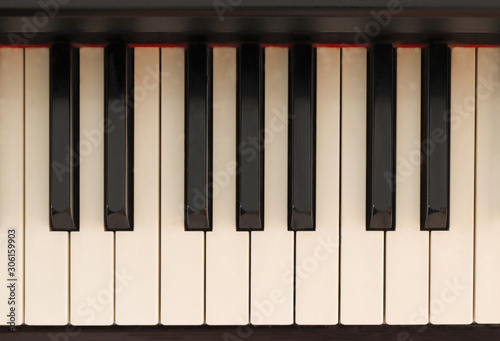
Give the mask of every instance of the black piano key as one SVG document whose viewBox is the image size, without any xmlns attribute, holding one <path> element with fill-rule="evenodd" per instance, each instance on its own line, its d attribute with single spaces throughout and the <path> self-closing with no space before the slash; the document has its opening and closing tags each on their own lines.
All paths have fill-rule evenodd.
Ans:
<svg viewBox="0 0 500 341">
<path fill-rule="evenodd" d="M 104 134 L 105 160 L 104 170 L 105 176 L 105 225 L 107 230 L 114 231 L 133 231 L 133 106 L 134 67 L 133 50 L 124 44 L 110 44 L 105 49 L 105 126 L 114 128 L 106 129 Z"/>
<path fill-rule="evenodd" d="M 54 44 L 50 50 L 50 200 L 51 230 L 58 231 L 79 231 L 79 154 L 78 149 L 79 135 L 79 50 L 68 44 Z"/>
<path fill-rule="evenodd" d="M 211 56 L 211 50 L 205 44 L 194 44 L 188 46 L 186 52 L 185 95 L 185 223 L 185 230 L 200 231 L 212 231 L 212 200 L 210 190 L 212 167 L 212 96 L 211 92 L 212 82 L 211 71 L 212 67 Z"/>
<path fill-rule="evenodd" d="M 316 122 L 315 103 L 315 64 L 316 56 L 312 45 L 304 44 L 299 44 L 292 47 L 289 52 L 289 128 L 288 132 L 289 142 L 288 157 L 289 161 L 288 178 L 288 229 L 293 231 L 310 230 L 315 230 L 315 126 Z"/>
<path fill-rule="evenodd" d="M 237 204 L 237 229 L 242 231 L 263 230 L 263 208 L 264 198 L 263 194 L 264 180 L 264 152 L 263 148 L 264 114 L 263 73 L 263 51 L 258 44 L 244 44 L 238 49 L 237 120 L 237 161 L 238 167 L 236 192 Z"/>
<path fill-rule="evenodd" d="M 370 48 L 368 53 L 367 102 L 367 159 L 366 226 L 367 230 L 395 230 L 395 225 L 395 137 L 396 123 L 395 110 L 396 76 L 395 70 L 396 60 L 395 50 L 391 44 L 377 44 Z"/>
<path fill-rule="evenodd" d="M 450 50 L 447 45 L 430 45 L 422 50 L 422 67 L 421 138 L 422 157 L 421 180 L 421 230 L 447 230 L 449 226 L 449 162 L 450 156 L 449 152 L 450 144 L 449 136 L 450 120 Z"/>
</svg>

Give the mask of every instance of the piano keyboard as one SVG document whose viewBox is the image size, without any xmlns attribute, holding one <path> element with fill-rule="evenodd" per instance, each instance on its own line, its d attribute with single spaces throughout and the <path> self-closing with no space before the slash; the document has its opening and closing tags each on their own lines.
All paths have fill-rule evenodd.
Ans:
<svg viewBox="0 0 500 341">
<path fill-rule="evenodd" d="M 47 325 L 290 325 L 467 324 L 500 322 L 500 274 L 494 270 L 500 263 L 500 232 L 496 227 L 500 219 L 500 164 L 499 107 L 500 47 L 422 46 L 316 46 L 305 44 L 289 46 L 211 46 L 201 44 L 159 47 L 112 45 L 104 47 L 57 44 L 50 47 L 0 48 L 0 251 L 4 256 L 4 284 L 0 294 L 0 308 L 6 324 Z"/>
</svg>

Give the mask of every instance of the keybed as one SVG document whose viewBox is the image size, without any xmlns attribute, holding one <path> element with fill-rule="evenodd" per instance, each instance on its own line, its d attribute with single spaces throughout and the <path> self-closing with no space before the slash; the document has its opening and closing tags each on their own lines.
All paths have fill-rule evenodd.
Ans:
<svg viewBox="0 0 500 341">
<path fill-rule="evenodd" d="M 428 324 L 500 323 L 498 277 L 492 269 L 499 265 L 496 203 L 500 202 L 497 169 L 500 165 L 496 87 L 487 81 L 499 73 L 499 48 L 438 45 L 414 46 L 319 46 L 307 44 L 288 46 L 213 46 L 206 44 L 167 47 L 114 45 L 80 47 L 59 43 L 51 47 L 0 48 L 0 230 L 0 249 L 7 253 L 11 229 L 16 230 L 16 324 L 39 325 L 243 325 Z M 10 309 L 4 290 L 0 304 L 6 312 Z"/>
</svg>

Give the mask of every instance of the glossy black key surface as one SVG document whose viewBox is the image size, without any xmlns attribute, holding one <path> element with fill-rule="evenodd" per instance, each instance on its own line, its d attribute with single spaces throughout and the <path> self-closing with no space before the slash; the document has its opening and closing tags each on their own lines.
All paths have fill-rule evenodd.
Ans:
<svg viewBox="0 0 500 341">
<path fill-rule="evenodd" d="M 391 44 L 376 44 L 368 50 L 367 81 L 367 155 L 366 230 L 395 230 L 395 181 L 396 177 L 395 158 L 396 114 L 395 110 L 396 82 L 396 54 Z"/>
<path fill-rule="evenodd" d="M 264 121 L 263 63 L 264 56 L 263 51 L 258 44 L 243 44 L 238 50 L 237 101 L 237 162 L 238 166 L 236 194 L 237 206 L 237 229 L 242 231 L 263 230 L 264 189 L 264 147 L 263 143 Z"/>
<path fill-rule="evenodd" d="M 212 201 L 210 189 L 211 184 L 212 162 L 212 82 L 211 71 L 212 67 L 211 56 L 211 49 L 203 44 L 194 44 L 188 46 L 186 50 L 185 93 L 185 229 L 196 231 L 209 231 L 213 228 L 211 223 L 212 207 Z"/>
<path fill-rule="evenodd" d="M 134 105 L 133 99 L 134 55 L 133 49 L 123 44 L 110 44 L 105 49 L 105 128 L 104 132 L 105 160 L 104 168 L 105 178 L 105 225 L 107 230 L 114 231 L 133 231 L 133 121 L 134 115 L 133 111 Z"/>
<path fill-rule="evenodd" d="M 312 45 L 304 44 L 298 44 L 289 49 L 289 96 L 288 137 L 289 141 L 288 156 L 288 229 L 293 231 L 310 230 L 315 230 L 315 127 L 316 123 L 315 100 L 315 87 L 316 55 Z"/>
<path fill-rule="evenodd" d="M 447 230 L 449 226 L 449 164 L 450 156 L 449 152 L 450 144 L 449 136 L 450 118 L 450 50 L 447 45 L 437 45 L 430 45 L 422 50 L 422 63 L 421 142 L 422 153 L 421 172 L 421 230 Z"/>
<path fill-rule="evenodd" d="M 50 50 L 50 200 L 51 230 L 58 231 L 78 231 L 79 227 L 79 113 L 79 50 L 68 44 L 54 44 Z"/>
</svg>

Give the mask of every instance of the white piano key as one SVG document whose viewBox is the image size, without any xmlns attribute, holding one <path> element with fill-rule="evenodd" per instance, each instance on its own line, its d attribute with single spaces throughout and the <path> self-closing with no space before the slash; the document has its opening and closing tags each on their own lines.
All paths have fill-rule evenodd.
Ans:
<svg viewBox="0 0 500 341">
<path fill-rule="evenodd" d="M 159 323 L 159 197 L 160 193 L 159 182 L 160 129 L 159 52 L 159 48 L 135 48 L 134 108 L 134 231 L 115 232 L 116 243 L 115 258 L 116 291 L 115 322 L 119 325 L 153 325 Z"/>
<path fill-rule="evenodd" d="M 430 265 L 430 322 L 434 324 L 470 324 L 473 320 L 473 270 L 474 248 L 474 149 L 475 139 L 474 135 L 475 115 L 474 109 L 475 87 L 475 48 L 465 48 L 457 47 L 452 49 L 451 66 L 450 159 L 450 214 L 449 231 L 432 231 L 430 236 L 431 240 Z"/>
<path fill-rule="evenodd" d="M 366 115 L 367 53 L 366 48 L 342 48 L 342 56 L 341 143 L 341 237 L 340 312 L 340 323 L 345 324 L 379 324 L 383 323 L 384 251 L 384 233 L 380 231 L 366 231 L 365 207 L 366 195 Z"/>
<path fill-rule="evenodd" d="M 264 208 L 264 231 L 251 232 L 251 303 L 250 314 L 251 323 L 257 325 L 285 325 L 293 323 L 294 239 L 294 233 L 287 230 L 287 176 L 288 158 L 287 153 L 288 123 L 288 48 L 268 47 L 265 51 L 265 133 Z"/>
<path fill-rule="evenodd" d="M 420 141 L 421 73 L 421 48 L 397 48 L 397 99 L 396 112 L 397 116 L 396 145 L 396 230 L 386 233 L 386 323 L 391 324 L 424 324 L 428 322 L 429 253 L 429 232 L 420 231 L 420 146 L 415 141 Z"/>
<path fill-rule="evenodd" d="M 112 123 L 108 126 L 104 121 L 104 48 L 80 48 L 80 185 L 80 232 L 71 233 L 70 264 L 71 268 L 70 281 L 70 322 L 74 325 L 109 325 L 113 323 L 114 315 L 114 287 L 113 283 L 114 255 L 114 233 L 105 231 L 104 222 L 104 176 L 104 132 L 105 126 L 112 130 Z"/>
<path fill-rule="evenodd" d="M 204 321 L 204 268 L 205 256 L 204 233 L 192 231 L 186 232 L 184 228 L 184 87 L 185 48 L 162 48 L 161 53 L 162 77 L 161 92 L 161 154 L 161 276 L 161 323 L 167 325 L 201 325 Z"/>
<path fill-rule="evenodd" d="M 249 301 L 249 232 L 236 231 L 236 135 L 236 48 L 213 48 L 213 202 L 213 232 L 206 232 L 206 323 L 210 325 L 231 325 L 248 323 Z"/>
<path fill-rule="evenodd" d="M 66 325 L 69 321 L 69 232 L 50 231 L 49 210 L 49 48 L 31 48 L 25 50 L 25 228 L 25 323 L 29 325 Z"/>
<path fill-rule="evenodd" d="M 498 82 L 500 75 L 500 48 L 477 48 L 477 83 L 476 96 L 477 103 L 476 172 L 475 261 L 475 322 L 480 323 L 500 323 L 500 274 L 497 270 L 500 260 L 500 176 L 500 131 L 500 100 Z M 464 104 L 464 112 L 469 114 L 475 105 L 470 101 Z"/>
<path fill-rule="evenodd" d="M 24 48 L 0 48 L 0 100 L 0 160 L 1 164 L 0 171 L 0 238 L 0 253 L 5 256 L 5 268 L 3 272 L 3 288 L 0 292 L 0 309 L 5 315 L 1 324 L 18 325 L 23 323 L 23 310 L 24 306 L 23 299 L 23 277 L 24 267 L 23 263 L 24 235 L 24 102 Z"/>
<path fill-rule="evenodd" d="M 316 106 L 317 110 L 316 137 L 316 231 L 301 231 L 296 233 L 296 287 L 295 318 L 297 324 L 313 325 L 318 324 L 338 324 L 338 282 L 339 250 L 338 246 L 339 200 L 340 146 L 340 48 L 317 48 L 317 69 Z"/>
</svg>

